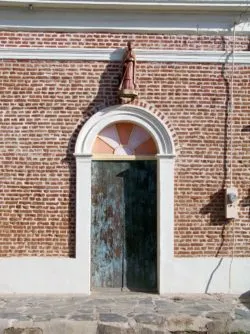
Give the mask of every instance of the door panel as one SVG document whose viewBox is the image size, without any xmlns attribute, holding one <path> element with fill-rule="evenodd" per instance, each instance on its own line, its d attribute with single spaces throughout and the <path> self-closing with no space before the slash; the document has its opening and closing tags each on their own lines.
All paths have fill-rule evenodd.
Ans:
<svg viewBox="0 0 250 334">
<path fill-rule="evenodd" d="M 91 273 L 92 287 L 127 287 L 133 290 L 156 290 L 156 227 L 156 161 L 92 161 L 92 204 L 91 253 L 92 254 Z"/>
<path fill-rule="evenodd" d="M 134 290 L 156 290 L 156 270 L 157 272 L 156 263 L 156 251 L 157 247 L 156 236 L 157 229 L 156 208 L 156 161 L 135 161 L 127 172 L 124 190 L 125 198 L 125 220 L 126 224 L 125 233 L 125 250 L 126 284 L 129 289 Z"/>
<path fill-rule="evenodd" d="M 91 249 L 92 253 L 92 286 L 97 287 L 122 287 L 123 260 L 124 220 L 124 191 L 123 178 L 117 176 L 122 172 L 128 168 L 126 162 L 122 163 L 117 163 L 97 161 L 92 161 L 92 220 L 91 237 L 92 245 Z"/>
</svg>

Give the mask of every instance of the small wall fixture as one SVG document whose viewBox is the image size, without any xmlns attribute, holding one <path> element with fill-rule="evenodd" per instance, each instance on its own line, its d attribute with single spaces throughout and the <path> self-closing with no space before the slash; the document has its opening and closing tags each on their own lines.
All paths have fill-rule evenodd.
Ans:
<svg viewBox="0 0 250 334">
<path fill-rule="evenodd" d="M 233 187 L 228 187 L 230 188 L 226 188 L 225 197 L 225 210 L 226 218 L 229 219 L 234 219 L 238 218 L 238 212 L 237 208 L 238 204 L 238 193 L 237 188 Z"/>
</svg>

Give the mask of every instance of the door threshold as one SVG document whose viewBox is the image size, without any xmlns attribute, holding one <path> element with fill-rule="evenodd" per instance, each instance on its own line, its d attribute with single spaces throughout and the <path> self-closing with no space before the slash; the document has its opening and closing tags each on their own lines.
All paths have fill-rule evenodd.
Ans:
<svg viewBox="0 0 250 334">
<path fill-rule="evenodd" d="M 94 288 L 92 291 L 91 289 L 92 294 L 94 292 L 134 292 L 127 288 L 110 288 L 102 287 L 104 288 L 100 287 L 102 288 Z"/>
<path fill-rule="evenodd" d="M 158 294 L 158 291 L 156 290 L 150 290 L 130 289 L 126 287 L 127 288 L 110 288 L 102 287 L 100 288 L 93 288 L 95 289 L 91 290 L 91 293 L 101 293 L 99 292 L 106 293 L 116 293 L 120 292 L 125 293 L 139 293 L 154 294 Z"/>
</svg>

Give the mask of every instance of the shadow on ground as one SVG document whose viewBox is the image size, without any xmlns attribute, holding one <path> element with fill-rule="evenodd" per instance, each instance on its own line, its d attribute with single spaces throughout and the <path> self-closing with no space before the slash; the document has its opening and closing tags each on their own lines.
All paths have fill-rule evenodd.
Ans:
<svg viewBox="0 0 250 334">
<path fill-rule="evenodd" d="M 249 290 L 244 293 L 240 295 L 239 299 L 243 305 L 247 307 L 250 311 L 250 290 Z"/>
</svg>

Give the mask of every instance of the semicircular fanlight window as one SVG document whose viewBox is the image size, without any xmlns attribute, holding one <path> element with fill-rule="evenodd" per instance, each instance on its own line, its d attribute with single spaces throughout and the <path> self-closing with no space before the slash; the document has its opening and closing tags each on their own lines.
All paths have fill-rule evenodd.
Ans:
<svg viewBox="0 0 250 334">
<path fill-rule="evenodd" d="M 95 141 L 92 151 L 93 154 L 103 154 L 126 155 L 153 155 L 157 154 L 157 149 L 154 141 L 152 137 L 149 132 L 144 129 L 136 124 L 128 123 L 122 122 L 124 123 L 116 123 L 109 126 L 103 129 L 98 135 Z"/>
</svg>

